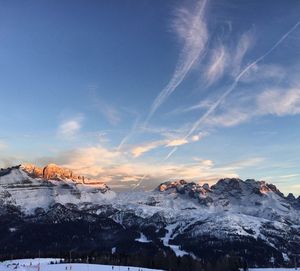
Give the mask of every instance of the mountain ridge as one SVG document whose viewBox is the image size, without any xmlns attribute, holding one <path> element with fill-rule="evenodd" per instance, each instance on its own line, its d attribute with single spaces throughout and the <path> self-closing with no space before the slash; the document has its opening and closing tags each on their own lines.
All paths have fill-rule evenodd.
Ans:
<svg viewBox="0 0 300 271">
<path fill-rule="evenodd" d="M 183 180 L 162 182 L 154 191 L 135 191 L 120 193 L 115 193 L 108 188 L 103 189 L 75 182 L 71 179 L 57 178 L 53 181 L 32 176 L 20 166 L 0 171 L 0 218 L 3 222 L 0 229 L 0 244 L 3 248 L 20 246 L 28 250 L 35 250 L 40 246 L 40 242 L 34 243 L 29 229 L 33 227 L 45 234 L 38 237 L 54 250 L 57 243 L 67 251 L 75 246 L 78 251 L 85 249 L 104 251 L 110 251 L 114 248 L 119 253 L 139 253 L 140 249 L 144 249 L 149 253 L 161 251 L 180 257 L 187 255 L 195 259 L 219 257 L 228 253 L 240 257 L 245 257 L 244 253 L 246 249 L 248 259 L 251 263 L 267 266 L 272 256 L 280 266 L 287 265 L 292 259 L 291 255 L 300 249 L 300 208 L 299 199 L 291 195 L 285 196 L 272 184 L 251 179 L 225 178 L 212 185 L 187 182 Z M 27 242 L 17 243 L 16 236 L 24 237 L 24 233 L 29 236 Z M 80 236 L 80 244 L 72 241 L 75 236 Z M 58 227 L 62 233 L 60 239 L 56 238 Z M 257 259 L 257 253 L 265 256 Z"/>
<path fill-rule="evenodd" d="M 21 168 L 28 173 L 31 177 L 36 178 L 42 178 L 48 180 L 63 180 L 68 179 L 73 181 L 73 182 L 90 185 L 104 184 L 105 183 L 99 180 L 93 180 L 83 175 L 75 174 L 71 169 L 64 167 L 56 165 L 58 164 L 50 163 L 43 167 L 39 167 L 33 164 L 27 164 L 21 165 Z"/>
</svg>

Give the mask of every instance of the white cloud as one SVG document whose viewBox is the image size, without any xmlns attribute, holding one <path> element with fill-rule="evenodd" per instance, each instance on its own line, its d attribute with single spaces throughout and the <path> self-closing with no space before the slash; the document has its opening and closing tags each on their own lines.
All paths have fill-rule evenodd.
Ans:
<svg viewBox="0 0 300 271">
<path fill-rule="evenodd" d="M 190 142 L 187 139 L 183 138 L 180 139 L 169 140 L 171 141 L 167 142 L 166 147 L 173 147 L 187 144 L 188 143 Z"/>
<path fill-rule="evenodd" d="M 187 138 L 180 137 L 182 138 L 173 138 L 154 141 L 139 145 L 134 147 L 131 151 L 132 155 L 136 158 L 141 156 L 143 154 L 150 151 L 160 147 L 173 147 L 174 149 L 170 152 L 169 153 L 166 158 L 162 160 L 167 160 L 176 150 L 177 147 L 180 146 L 194 142 L 201 140 L 206 134 L 207 133 L 202 132 L 198 134 Z"/>
<path fill-rule="evenodd" d="M 183 178 L 188 180 L 209 179 L 215 179 L 227 176 L 238 176 L 235 172 L 230 169 L 215 168 L 212 160 L 204 160 L 185 164 L 147 163 L 139 161 L 134 161 L 132 162 L 124 160 L 121 154 L 98 147 L 99 148 L 90 148 L 71 151 L 63 154 L 65 162 L 64 166 L 74 169 L 79 174 L 93 175 L 95 177 L 107 182 L 115 181 L 122 182 L 136 182 L 142 180 L 146 182 L 150 181 L 149 186 L 153 186 L 152 180 L 156 180 L 160 182 L 170 179 L 179 179 Z"/>
<path fill-rule="evenodd" d="M 257 105 L 259 113 L 263 115 L 268 114 L 277 115 L 279 116 L 300 114 L 300 87 L 296 88 L 286 89 L 273 90 L 269 90 L 265 91 L 257 97 Z"/>
<path fill-rule="evenodd" d="M 134 157 L 136 158 L 140 156 L 145 153 L 157 148 L 157 147 L 161 146 L 166 142 L 163 140 L 158 140 L 160 141 L 155 141 L 151 142 L 138 146 L 134 147 L 131 152 L 133 156 Z"/>
<path fill-rule="evenodd" d="M 208 133 L 206 132 L 201 132 L 197 134 L 192 136 L 191 140 L 195 142 L 196 142 L 203 139 L 204 137 L 208 135 Z"/>
<path fill-rule="evenodd" d="M 267 80 L 272 80 L 272 83 L 279 82 L 286 76 L 286 69 L 278 65 L 272 64 L 259 64 L 261 65 L 256 64 L 250 69 L 245 74 L 241 79 L 242 82 L 247 83 L 259 82 L 263 82 Z"/>
<path fill-rule="evenodd" d="M 199 158 L 198 157 L 194 157 L 193 160 L 200 164 L 202 166 L 210 168 L 210 167 L 214 166 L 214 162 L 212 160 Z"/>
<path fill-rule="evenodd" d="M 110 150 L 103 147 L 99 145 L 100 146 L 95 146 L 76 149 L 59 153 L 54 159 L 60 164 L 68 168 L 72 169 L 77 173 L 96 176 L 104 171 L 105 167 L 110 166 L 117 162 L 121 155 L 118 151 Z"/>
<path fill-rule="evenodd" d="M 97 146 L 85 147 L 62 152 L 53 157 L 40 160 L 48 163 L 53 162 L 71 169 L 77 174 L 84 175 L 106 182 L 113 187 L 122 188 L 128 188 L 135 183 L 138 187 L 143 188 L 153 189 L 157 184 L 167 180 L 185 179 L 189 181 L 213 182 L 221 178 L 228 177 L 237 177 L 238 175 L 236 171 L 246 167 L 257 165 L 263 161 L 263 158 L 258 157 L 237 161 L 223 165 L 218 165 L 210 159 L 194 158 L 194 161 L 185 163 L 168 163 L 159 161 L 151 163 L 137 159 L 131 159 L 123 152 L 118 151 L 114 149 L 109 149 L 99 145 Z"/>
<path fill-rule="evenodd" d="M 65 121 L 61 123 L 58 129 L 58 135 L 63 137 L 66 138 L 71 138 L 73 137 L 80 131 L 81 127 L 82 117 L 75 117 L 77 118 L 70 119 Z"/>
<path fill-rule="evenodd" d="M 300 114 L 300 88 L 294 87 L 295 88 L 273 89 L 267 89 L 256 95 L 248 96 L 246 100 L 244 96 L 235 97 L 234 102 L 230 100 L 224 103 L 220 111 L 209 116 L 205 121 L 206 125 L 215 127 L 219 126 L 228 127 L 235 126 L 246 122 L 255 117 L 259 117 L 271 115 L 280 116 L 293 115 Z"/>
</svg>

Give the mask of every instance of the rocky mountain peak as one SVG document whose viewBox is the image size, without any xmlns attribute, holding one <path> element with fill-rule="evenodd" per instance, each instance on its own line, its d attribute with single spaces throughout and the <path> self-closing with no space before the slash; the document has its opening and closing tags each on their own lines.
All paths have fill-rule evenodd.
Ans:
<svg viewBox="0 0 300 271">
<path fill-rule="evenodd" d="M 293 193 L 289 193 L 286 198 L 287 200 L 294 201 L 296 200 L 295 195 L 294 197 Z"/>
<path fill-rule="evenodd" d="M 237 178 L 223 178 L 225 179 L 221 179 L 214 185 L 212 187 L 213 190 L 218 190 L 221 192 L 227 192 L 235 190 L 240 191 L 242 190 L 242 180 Z"/>
<path fill-rule="evenodd" d="M 225 178 L 218 181 L 218 182 L 210 187 L 208 184 L 201 185 L 193 182 L 187 182 L 183 180 L 164 182 L 158 186 L 157 190 L 163 193 L 170 194 L 176 194 L 185 195 L 193 199 L 195 199 L 202 205 L 210 206 L 213 205 L 220 205 L 227 208 L 227 207 L 240 204 L 246 206 L 251 205 L 255 206 L 261 204 L 262 201 L 272 199 L 273 195 L 280 199 L 285 200 L 284 195 L 279 191 L 275 185 L 266 183 L 265 181 L 257 181 L 253 179 L 248 179 L 244 181 L 238 178 Z"/>
</svg>

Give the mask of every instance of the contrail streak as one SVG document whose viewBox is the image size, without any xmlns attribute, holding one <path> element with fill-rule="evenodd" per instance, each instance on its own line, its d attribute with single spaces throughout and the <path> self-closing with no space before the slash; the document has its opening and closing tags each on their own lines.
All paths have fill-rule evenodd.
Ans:
<svg viewBox="0 0 300 271">
<path fill-rule="evenodd" d="M 122 148 L 125 143 L 129 140 L 136 131 L 136 129 L 139 124 L 139 116 L 138 116 L 135 121 L 131 129 L 128 134 L 124 137 L 123 138 L 119 144 L 117 148 L 118 151 Z"/>
<path fill-rule="evenodd" d="M 205 8 L 208 0 L 200 1 L 196 8 L 194 13 L 186 11 L 181 19 L 181 24 L 176 25 L 177 31 L 184 40 L 184 45 L 182 50 L 174 73 L 172 77 L 168 83 L 155 99 L 151 106 L 150 111 L 143 125 L 145 128 L 153 115 L 157 110 L 163 103 L 177 88 L 182 82 L 195 63 L 202 55 L 205 49 L 206 44 L 208 39 L 208 34 L 206 24 L 203 19 L 204 13 Z M 139 183 L 133 188 L 140 186 L 143 180 L 147 175 L 144 175 Z M 166 160 L 176 151 L 176 147 L 174 151 L 173 149 L 165 159 Z"/>
<path fill-rule="evenodd" d="M 203 53 L 208 39 L 207 27 L 203 19 L 203 15 L 207 0 L 199 2 L 195 13 L 188 12 L 184 12 L 182 18 L 178 18 L 182 20 L 182 22 L 176 25 L 177 31 L 184 41 L 184 45 L 182 50 L 174 73 L 172 77 L 168 83 L 155 99 L 150 109 L 150 111 L 146 119 L 144 126 L 146 125 L 153 115 L 162 104 L 177 88 L 182 82 L 185 78 L 187 74 L 195 63 Z"/>
<path fill-rule="evenodd" d="M 168 160 L 175 152 L 178 148 L 179 147 L 174 147 L 163 160 L 164 161 Z"/>
<path fill-rule="evenodd" d="M 134 190 L 141 185 L 143 181 L 148 175 L 149 174 L 144 174 L 140 180 L 138 184 L 137 184 L 131 189 Z"/>
</svg>

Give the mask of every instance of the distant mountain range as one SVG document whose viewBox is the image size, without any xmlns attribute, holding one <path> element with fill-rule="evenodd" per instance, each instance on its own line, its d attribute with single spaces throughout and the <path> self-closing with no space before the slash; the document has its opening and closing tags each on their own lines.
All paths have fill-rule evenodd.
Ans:
<svg viewBox="0 0 300 271">
<path fill-rule="evenodd" d="M 75 175 L 73 171 L 51 164 L 43 168 L 38 168 L 33 165 L 17 166 L 0 170 L 0 255 L 8 257 L 12 254 L 18 255 L 22 250 L 23 256 L 35 254 L 39 249 L 44 253 L 53 254 L 70 252 L 83 253 L 92 251 L 100 253 L 112 253 L 142 254 L 153 258 L 158 252 L 175 257 L 187 256 L 200 261 L 210 261 L 226 256 L 246 259 L 250 265 L 263 266 L 278 265 L 282 266 L 291 264 L 293 255 L 300 252 L 300 197 L 296 198 L 291 194 L 286 197 L 273 185 L 263 181 L 232 179 L 221 179 L 213 186 L 190 183 L 183 180 L 162 183 L 155 190 L 148 192 L 135 191 L 119 193 L 113 192 L 106 184 L 80 176 Z"/>
</svg>

